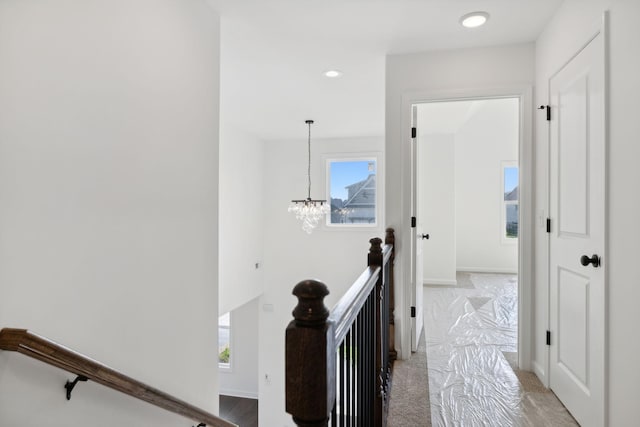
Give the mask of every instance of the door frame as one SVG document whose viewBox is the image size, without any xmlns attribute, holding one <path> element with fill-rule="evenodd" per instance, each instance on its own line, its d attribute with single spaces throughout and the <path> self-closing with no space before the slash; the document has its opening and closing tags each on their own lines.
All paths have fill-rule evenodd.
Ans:
<svg viewBox="0 0 640 427">
<path fill-rule="evenodd" d="M 410 317 L 411 345 L 411 351 L 417 351 L 419 343 L 419 339 L 424 329 L 423 298 L 423 292 L 418 292 L 418 265 L 420 265 L 420 270 L 423 270 L 423 259 L 418 260 L 418 249 L 420 249 L 420 255 L 423 256 L 423 242 L 417 240 L 417 235 L 422 233 L 421 223 L 417 221 L 416 226 L 412 230 L 412 238 L 409 244 L 411 267 L 410 271 L 412 284 L 410 292 L 410 306 L 415 308 L 415 316 Z M 411 136 L 411 205 L 412 217 L 418 218 L 418 163 L 417 159 L 418 155 L 418 136 Z M 417 117 L 418 109 L 415 103 L 411 105 L 411 128 L 417 126 Z"/>
<path fill-rule="evenodd" d="M 532 316 L 533 294 L 532 290 L 533 230 L 534 226 L 533 215 L 533 147 L 532 143 L 533 111 L 532 87 L 527 85 L 496 87 L 474 88 L 444 91 L 420 91 L 404 93 L 402 97 L 401 118 L 402 134 L 401 147 L 402 171 L 401 241 L 409 243 L 414 233 L 411 227 L 412 205 L 411 147 L 412 105 L 433 102 L 504 98 L 518 98 L 520 107 L 519 116 L 519 143 L 520 213 L 520 233 L 518 241 L 518 365 L 520 369 L 531 370 L 533 326 Z M 403 284 L 399 300 L 402 305 L 396 310 L 403 320 L 402 324 L 407 326 L 401 332 L 401 353 L 405 359 L 411 354 L 411 317 L 410 319 L 412 261 L 410 255 L 402 258 Z"/>
</svg>

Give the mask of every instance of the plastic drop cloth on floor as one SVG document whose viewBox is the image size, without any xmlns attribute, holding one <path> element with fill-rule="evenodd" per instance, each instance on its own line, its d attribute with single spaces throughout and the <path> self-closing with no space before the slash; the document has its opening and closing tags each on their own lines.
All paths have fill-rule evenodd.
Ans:
<svg viewBox="0 0 640 427">
<path fill-rule="evenodd" d="M 553 394 L 545 390 L 541 393 L 533 393 L 525 391 L 507 358 L 516 359 L 517 345 L 517 276 L 502 274 L 470 273 L 458 273 L 458 286 L 439 286 L 425 287 L 425 323 L 430 397 L 433 425 L 470 427 L 481 426 L 565 426 L 576 425 L 571 417 Z"/>
</svg>

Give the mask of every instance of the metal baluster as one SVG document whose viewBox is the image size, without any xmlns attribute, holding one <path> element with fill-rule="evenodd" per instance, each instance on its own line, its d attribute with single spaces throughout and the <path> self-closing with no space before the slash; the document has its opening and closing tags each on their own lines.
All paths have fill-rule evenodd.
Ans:
<svg viewBox="0 0 640 427">
<path fill-rule="evenodd" d="M 366 323 L 368 328 L 367 335 L 366 367 L 366 376 L 367 380 L 365 397 L 366 397 L 366 425 L 372 425 L 372 413 L 373 409 L 371 397 L 372 396 L 371 392 L 374 386 L 372 371 L 374 371 L 374 367 L 371 362 L 371 357 L 373 353 L 371 343 L 376 338 L 372 339 L 375 333 L 372 323 L 372 307 L 371 303 L 372 299 L 371 294 L 367 300 L 366 307 L 367 319 Z"/>
<path fill-rule="evenodd" d="M 361 361 L 362 365 L 362 401 L 362 418 L 363 425 L 368 425 L 368 413 L 369 409 L 368 404 L 369 368 L 368 363 L 368 350 L 369 333 L 370 333 L 368 321 L 368 297 L 362 308 L 362 321 L 363 335 L 362 344 L 363 344 Z"/>
<path fill-rule="evenodd" d="M 351 401 L 351 392 L 350 381 L 352 373 L 351 364 L 351 352 L 352 348 L 351 346 L 352 338 L 351 327 L 345 338 L 345 343 L 346 373 L 345 384 L 346 392 L 344 401 L 345 407 L 346 427 L 352 427 L 351 416 L 352 412 Z"/>
<path fill-rule="evenodd" d="M 364 322 L 362 310 L 357 317 L 359 322 L 358 358 L 357 358 L 359 378 L 358 379 L 358 425 L 364 427 L 364 412 L 365 412 L 363 395 L 364 387 L 364 373 L 363 354 L 365 350 L 364 341 L 365 336 L 364 331 Z"/>
<path fill-rule="evenodd" d="M 359 416 L 358 393 L 359 366 L 357 362 L 358 353 L 360 351 L 358 347 L 359 333 L 359 322 L 357 316 L 354 322 L 353 348 L 352 355 L 353 373 L 352 382 L 352 394 L 353 416 L 353 423 L 354 427 L 359 427 Z"/>
<path fill-rule="evenodd" d="M 370 398 L 370 411 L 371 425 L 374 425 L 375 405 L 375 395 L 377 382 L 376 369 L 376 360 L 375 353 L 376 349 L 375 345 L 376 341 L 375 336 L 380 333 L 376 328 L 376 299 L 374 295 L 370 302 L 372 333 L 372 338 L 370 344 L 370 364 L 371 368 L 370 373 L 371 377 Z"/>
</svg>

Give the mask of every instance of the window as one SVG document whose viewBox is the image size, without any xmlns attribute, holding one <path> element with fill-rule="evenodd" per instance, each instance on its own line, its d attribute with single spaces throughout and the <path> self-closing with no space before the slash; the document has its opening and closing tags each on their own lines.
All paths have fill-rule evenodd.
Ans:
<svg viewBox="0 0 640 427">
<path fill-rule="evenodd" d="M 230 318 L 230 313 L 226 313 L 219 317 L 218 344 L 218 360 L 220 368 L 230 369 L 231 365 L 231 341 Z"/>
<path fill-rule="evenodd" d="M 327 170 L 328 192 L 330 196 L 331 213 L 327 217 L 327 226 L 378 226 L 378 208 L 377 167 L 378 162 L 374 156 L 370 158 L 346 159 L 327 159 Z"/>
<path fill-rule="evenodd" d="M 519 171 L 517 166 L 512 163 L 507 165 L 503 165 L 503 206 L 502 210 L 503 214 L 502 231 L 503 238 L 510 240 L 518 238 L 519 226 Z"/>
</svg>

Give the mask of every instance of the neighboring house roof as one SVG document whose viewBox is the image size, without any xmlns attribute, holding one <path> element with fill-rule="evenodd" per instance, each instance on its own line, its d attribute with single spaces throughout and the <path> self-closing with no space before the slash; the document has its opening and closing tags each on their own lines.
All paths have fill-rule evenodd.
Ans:
<svg viewBox="0 0 640 427">
<path fill-rule="evenodd" d="M 376 176 L 375 174 L 370 174 L 366 179 L 355 183 L 345 187 L 348 191 L 348 199 L 344 204 L 345 207 L 349 206 L 354 207 L 371 207 L 375 206 Z"/>
<path fill-rule="evenodd" d="M 336 208 L 339 209 L 344 207 L 344 202 L 342 199 L 336 198 L 331 198 L 331 204 L 332 208 Z"/>
<path fill-rule="evenodd" d="M 519 200 L 519 186 L 516 186 L 511 192 L 507 193 L 505 193 L 505 197 L 504 200 L 507 201 L 515 201 Z"/>
</svg>

